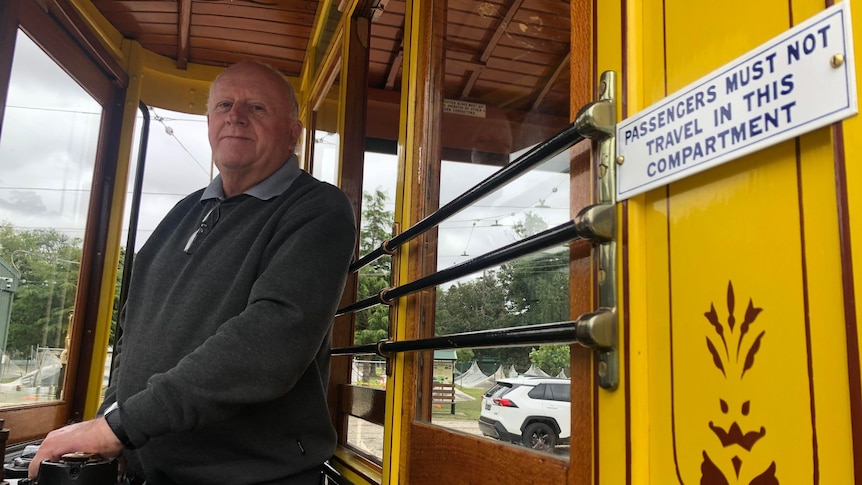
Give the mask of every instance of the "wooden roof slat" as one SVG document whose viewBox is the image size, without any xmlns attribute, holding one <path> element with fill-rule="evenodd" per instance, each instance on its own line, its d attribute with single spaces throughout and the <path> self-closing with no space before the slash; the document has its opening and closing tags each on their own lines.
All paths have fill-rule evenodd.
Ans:
<svg viewBox="0 0 862 485">
<path fill-rule="evenodd" d="M 176 13 L 177 9 L 175 0 L 93 0 L 93 3 L 107 18 L 109 13 L 120 12 L 124 13 L 139 12 L 171 12 Z"/>
<path fill-rule="evenodd" d="M 496 48 L 499 43 L 501 38 L 508 28 L 509 24 L 523 3 L 523 0 L 514 0 L 508 9 L 491 38 L 488 42 L 486 47 L 479 59 L 483 63 L 487 62 L 492 53 Z"/>
<path fill-rule="evenodd" d="M 173 12 L 125 12 L 106 15 L 107 19 L 114 24 L 117 22 L 132 22 L 131 28 L 138 32 L 145 30 L 147 24 L 170 24 L 176 29 L 178 15 L 175 9 Z"/>
<path fill-rule="evenodd" d="M 469 27 L 478 28 L 485 30 L 496 28 L 500 20 L 493 17 L 477 15 L 475 13 L 453 10 L 447 10 L 447 30 L 457 30 L 464 27 Z"/>
<path fill-rule="evenodd" d="M 261 45 L 268 45 L 303 49 L 307 45 L 307 41 L 304 37 L 281 34 L 274 34 L 252 31 L 238 31 L 208 26 L 192 26 L 191 31 L 191 37 L 193 40 L 197 38 L 203 38 L 222 39 Z"/>
<path fill-rule="evenodd" d="M 142 33 L 138 33 L 134 32 L 134 25 L 129 25 L 127 21 L 115 22 L 112 24 L 121 32 L 127 32 L 126 36 L 130 38 L 137 39 L 150 34 L 162 34 L 176 36 L 176 24 L 164 23 L 156 23 L 146 24 L 146 28 L 140 29 Z"/>
<path fill-rule="evenodd" d="M 370 45 L 373 45 L 375 41 L 382 39 L 391 39 L 400 42 L 403 36 L 403 20 L 401 25 L 396 26 L 372 24 L 372 35 L 370 41 Z"/>
<path fill-rule="evenodd" d="M 557 0 L 530 0 L 524 7 L 534 10 L 551 13 L 557 16 L 568 19 L 571 7 L 570 2 Z"/>
<path fill-rule="evenodd" d="M 176 63 L 178 69 L 185 70 L 188 64 L 189 48 L 189 41 L 191 21 L 192 0 L 179 0 L 178 13 L 179 13 L 178 24 Z"/>
<path fill-rule="evenodd" d="M 455 58 L 448 58 L 446 64 L 447 73 L 451 69 L 460 69 L 470 71 L 480 71 L 484 69 L 485 65 L 477 62 L 471 61 L 467 61 Z"/>
<path fill-rule="evenodd" d="M 509 0 L 484 0 L 480 2 L 473 0 L 449 0 L 447 4 L 447 10 L 457 10 L 469 12 L 473 12 L 480 15 L 489 16 L 495 16 L 502 17 L 502 12 L 506 11 Z"/>
<path fill-rule="evenodd" d="M 506 109 L 529 110 L 530 106 L 552 116 L 568 116 L 566 72 L 570 47 L 570 3 L 564 0 L 447 0 L 446 17 L 444 92 L 447 97 L 459 97 L 493 105 L 505 105 Z M 191 63 L 223 66 L 241 59 L 259 59 L 295 77 L 300 73 L 320 0 L 90 0 L 125 37 L 139 40 L 145 49 L 173 58 L 180 69 Z M 382 13 L 371 25 L 368 74 L 369 85 L 396 94 L 400 87 L 403 65 L 402 39 L 406 7 L 406 0 L 388 0 Z"/>
<path fill-rule="evenodd" d="M 245 42 L 221 39 L 203 38 L 196 38 L 194 44 L 194 49 L 204 49 L 234 52 L 246 55 L 258 55 L 268 57 L 286 59 L 294 58 L 295 54 L 299 49 L 279 46 L 252 44 Z M 302 53 L 304 56 L 304 49 Z"/>
<path fill-rule="evenodd" d="M 246 17 L 251 17 L 260 19 L 277 17 L 279 12 L 290 13 L 296 13 L 314 16 L 317 10 L 318 1 L 314 0 L 291 0 L 287 2 L 280 2 L 282 5 L 274 6 L 269 6 L 261 4 L 257 4 L 241 3 L 237 0 L 196 0 L 194 3 L 194 13 L 225 16 Z"/>
<path fill-rule="evenodd" d="M 542 77 L 546 75 L 548 68 L 546 65 L 542 65 L 529 63 L 514 63 L 510 61 L 502 61 L 498 62 L 496 59 L 492 58 L 489 63 L 484 65 L 484 71 L 490 76 L 497 76 L 501 78 L 510 77 L 514 75 L 520 76 L 527 75 L 538 77 Z"/>
<path fill-rule="evenodd" d="M 571 21 L 568 15 L 558 15 L 554 13 L 540 11 L 528 8 L 521 8 L 513 18 L 513 22 L 521 22 L 528 25 L 533 25 L 540 26 L 544 29 L 554 29 L 560 31 L 569 31 Z"/>
<path fill-rule="evenodd" d="M 568 70 L 571 57 L 571 53 L 567 53 L 560 61 L 549 77 L 542 83 L 542 87 L 532 104 L 532 109 L 537 109 L 543 102 L 545 98 L 562 74 Z"/>
<path fill-rule="evenodd" d="M 386 78 L 385 89 L 390 90 L 394 89 L 396 80 L 401 70 L 403 63 L 403 49 L 398 51 L 398 52 L 390 65 Z"/>
<path fill-rule="evenodd" d="M 508 85 L 528 87 L 534 90 L 540 89 L 542 81 L 550 75 L 549 71 L 546 67 L 545 70 L 538 75 L 533 73 L 519 72 L 507 72 L 496 70 L 483 69 L 483 75 L 480 80 L 483 84 L 497 83 L 501 85 Z"/>
<path fill-rule="evenodd" d="M 259 60 L 271 65 L 285 73 L 298 72 L 301 67 L 301 62 L 290 61 L 283 58 L 269 57 L 261 55 L 254 55 L 233 51 L 229 51 L 213 49 L 203 49 L 192 47 L 190 51 L 190 59 L 194 62 L 201 62 L 201 60 L 205 60 L 204 64 L 219 66 L 226 66 L 243 60 L 254 59 Z"/>
<path fill-rule="evenodd" d="M 519 49 L 515 46 L 505 45 L 501 43 L 494 52 L 494 57 L 503 61 L 509 61 L 522 62 L 530 64 L 551 65 L 555 65 L 561 55 L 569 51 L 568 46 L 561 46 L 553 51 L 544 51 L 538 50 L 526 51 L 523 49 Z"/>
<path fill-rule="evenodd" d="M 141 34 L 137 40 L 143 44 L 147 44 L 149 49 L 152 50 L 150 46 L 159 45 L 162 49 L 169 48 L 176 49 L 176 35 L 172 34 L 168 35 L 164 34 L 151 34 Z"/>
<path fill-rule="evenodd" d="M 471 72 L 461 92 L 461 99 L 465 99 L 469 98 L 471 92 L 474 86 L 482 72 L 482 68 L 480 67 Z"/>
<path fill-rule="evenodd" d="M 194 15 L 193 25 L 198 26 L 202 26 L 217 27 L 230 30 L 240 30 L 253 31 L 276 34 L 286 34 L 304 38 L 307 40 L 311 32 L 311 28 L 307 24 L 295 23 L 286 24 L 273 21 L 250 19 L 237 19 L 229 17 L 222 17 L 211 15 Z"/>
</svg>

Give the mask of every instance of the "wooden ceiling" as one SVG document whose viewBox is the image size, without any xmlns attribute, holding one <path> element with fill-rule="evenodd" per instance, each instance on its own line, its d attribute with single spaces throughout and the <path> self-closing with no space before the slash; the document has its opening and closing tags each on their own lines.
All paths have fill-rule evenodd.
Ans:
<svg viewBox="0 0 862 485">
<path fill-rule="evenodd" d="M 448 0 L 445 48 L 445 98 L 483 103 L 505 109 L 509 118 L 516 114 L 569 118 L 570 4 L 564 0 Z M 139 41 L 144 48 L 175 60 L 178 68 L 183 69 L 190 63 L 224 66 L 242 59 L 255 58 L 275 66 L 289 76 L 300 76 L 319 0 L 91 0 L 105 17 L 126 37 Z M 400 91 L 405 0 L 380 0 L 372 21 L 369 89 Z"/>
</svg>

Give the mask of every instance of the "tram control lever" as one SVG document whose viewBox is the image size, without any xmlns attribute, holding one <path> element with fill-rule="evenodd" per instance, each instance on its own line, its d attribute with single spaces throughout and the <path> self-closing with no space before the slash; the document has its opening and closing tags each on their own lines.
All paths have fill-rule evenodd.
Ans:
<svg viewBox="0 0 862 485">
<path fill-rule="evenodd" d="M 12 479 L 17 477 L 21 479 L 13 481 L 18 485 L 112 485 L 117 483 L 118 471 L 118 461 L 104 459 L 99 455 L 81 452 L 68 453 L 63 455 L 58 462 L 48 461 L 43 461 L 40 465 L 37 479 L 33 480 L 26 477 L 28 465 L 36 453 L 38 446 L 30 446 L 26 447 L 24 452 L 15 462 L 13 467 L 6 467 L 7 478 Z"/>
</svg>

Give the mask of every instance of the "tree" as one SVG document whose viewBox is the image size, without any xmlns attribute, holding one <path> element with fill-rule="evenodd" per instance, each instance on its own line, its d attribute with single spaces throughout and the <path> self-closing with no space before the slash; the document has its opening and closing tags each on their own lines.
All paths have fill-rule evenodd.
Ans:
<svg viewBox="0 0 862 485">
<path fill-rule="evenodd" d="M 568 269 L 569 261 L 567 251 L 557 251 L 517 260 L 501 265 L 501 280 L 508 290 L 507 294 L 514 312 L 518 315 L 519 325 L 526 325 L 569 320 L 569 280 Z"/>
<path fill-rule="evenodd" d="M 18 230 L 8 222 L 0 225 L 0 257 L 9 262 L 21 275 L 18 290 L 13 299 L 6 351 L 12 358 L 30 355 L 33 349 L 40 347 L 63 347 L 69 319 L 73 309 L 81 256 L 81 240 L 52 229 Z"/>
<path fill-rule="evenodd" d="M 110 332 L 109 342 L 115 343 L 115 337 L 117 334 L 117 329 L 121 307 L 122 302 L 120 300 L 121 290 L 123 282 L 123 275 L 126 258 L 126 248 L 121 246 L 118 261 L 118 266 L 115 286 L 114 291 L 114 300 L 112 312 L 112 318 Z"/>
<path fill-rule="evenodd" d="M 505 289 L 498 279 L 496 271 L 485 271 L 482 276 L 472 280 L 457 283 L 446 290 L 437 291 L 437 301 L 435 334 L 440 335 L 476 331 L 508 326 L 510 321 L 509 302 L 506 296 Z"/>
<path fill-rule="evenodd" d="M 365 255 L 375 250 L 386 240 L 390 237 L 394 218 L 393 212 L 385 210 L 385 205 L 388 198 L 386 191 L 378 189 L 373 193 L 363 192 L 363 205 L 360 236 L 360 254 Z M 378 305 L 356 313 L 354 344 L 359 345 L 373 343 L 388 337 L 389 317 L 388 306 Z M 362 300 L 378 294 L 381 290 L 390 286 L 391 264 L 391 257 L 387 255 L 377 259 L 359 270 L 358 279 L 358 300 Z"/>
<path fill-rule="evenodd" d="M 472 280 L 461 282 L 437 292 L 436 334 L 440 335 L 490 329 L 564 321 L 569 319 L 568 251 L 548 251 L 502 264 L 497 271 L 485 271 L 482 276 Z M 474 349 L 475 359 L 481 363 L 488 361 L 525 370 L 532 362 L 529 348 L 521 347 L 489 349 Z M 537 215 L 527 211 L 523 220 L 513 226 L 512 239 L 525 238 L 547 229 L 547 223 Z M 547 364 L 543 362 L 539 367 L 545 369 Z M 567 359 L 565 364 L 556 367 L 568 367 Z"/>
<path fill-rule="evenodd" d="M 512 306 L 521 317 L 520 324 L 525 325 L 569 320 L 569 276 L 568 271 L 569 259 L 567 250 L 558 250 L 539 253 L 501 265 L 501 278 L 508 291 Z M 523 221 L 514 224 L 513 229 L 518 238 L 526 238 L 547 229 L 548 225 L 542 218 L 531 212 L 527 212 Z"/>
<path fill-rule="evenodd" d="M 537 367 L 552 375 L 558 375 L 561 369 L 570 369 L 570 347 L 567 345 L 544 345 L 531 350 L 529 355 L 531 363 Z"/>
</svg>

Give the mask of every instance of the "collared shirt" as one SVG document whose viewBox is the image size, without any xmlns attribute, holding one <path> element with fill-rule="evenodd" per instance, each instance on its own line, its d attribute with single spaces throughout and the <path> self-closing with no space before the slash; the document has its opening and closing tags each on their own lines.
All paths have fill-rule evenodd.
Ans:
<svg viewBox="0 0 862 485">
<path fill-rule="evenodd" d="M 226 216 L 242 202 L 250 197 L 254 197 L 260 200 L 270 200 L 284 193 L 300 175 L 297 156 L 294 154 L 277 170 L 259 183 L 238 195 L 226 198 L 224 191 L 220 174 L 215 177 L 202 193 L 200 203 L 204 210 L 204 214 L 199 225 L 191 234 L 184 249 L 187 254 L 192 254 L 203 239 L 207 237 L 221 218 Z"/>
<path fill-rule="evenodd" d="M 252 196 L 262 200 L 268 200 L 282 194 L 296 179 L 300 173 L 297 156 L 294 153 L 279 169 L 256 185 L 243 192 L 243 194 Z M 207 201 L 211 199 L 216 199 L 219 201 L 225 201 L 225 196 L 223 188 L 221 175 L 219 173 L 210 183 L 204 191 L 201 197 L 201 204 L 206 205 Z"/>
</svg>

